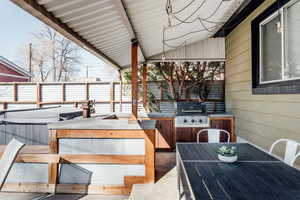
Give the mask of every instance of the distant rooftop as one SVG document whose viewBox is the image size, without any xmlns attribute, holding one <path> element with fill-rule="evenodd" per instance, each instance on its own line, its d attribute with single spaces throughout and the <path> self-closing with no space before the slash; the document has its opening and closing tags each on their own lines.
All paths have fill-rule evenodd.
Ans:
<svg viewBox="0 0 300 200">
<path fill-rule="evenodd" d="M 13 70 L 18 72 L 24 75 L 25 76 L 31 77 L 32 76 L 30 72 L 27 71 L 23 68 L 14 63 L 6 58 L 2 56 L 0 56 L 0 63 L 12 69 Z"/>
</svg>

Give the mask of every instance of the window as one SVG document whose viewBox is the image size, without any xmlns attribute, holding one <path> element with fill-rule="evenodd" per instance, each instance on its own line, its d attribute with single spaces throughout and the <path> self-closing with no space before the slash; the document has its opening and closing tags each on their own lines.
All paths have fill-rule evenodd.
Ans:
<svg viewBox="0 0 300 200">
<path fill-rule="evenodd" d="M 280 22 L 281 14 L 275 13 L 269 18 L 261 23 L 260 28 L 260 46 L 261 50 L 260 59 L 260 82 L 265 83 L 282 80 L 282 34 L 278 32 L 277 28 L 277 24 Z"/>
<path fill-rule="evenodd" d="M 285 9 L 286 11 L 286 15 L 285 40 L 285 44 L 286 60 L 284 72 L 284 77 L 285 79 L 289 79 L 300 78 L 300 1 L 296 1 Z"/>
<path fill-rule="evenodd" d="M 300 49 L 300 40 L 299 36 L 300 32 L 300 0 L 291 3 L 285 6 L 260 23 L 260 82 L 261 84 L 300 78 L 300 55 L 299 57 Z"/>
<path fill-rule="evenodd" d="M 253 90 L 255 94 L 296 93 L 300 93 L 300 0 L 291 0 L 289 1 L 277 1 L 252 21 L 252 68 Z"/>
</svg>

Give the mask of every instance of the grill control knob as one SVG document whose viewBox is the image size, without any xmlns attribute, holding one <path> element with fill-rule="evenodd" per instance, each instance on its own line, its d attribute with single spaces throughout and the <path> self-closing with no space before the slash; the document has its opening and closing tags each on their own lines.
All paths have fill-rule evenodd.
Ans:
<svg viewBox="0 0 300 200">
<path fill-rule="evenodd" d="M 193 119 L 190 121 L 193 123 L 196 121 Z"/>
<path fill-rule="evenodd" d="M 199 122 L 202 123 L 202 119 L 199 119 Z"/>
<path fill-rule="evenodd" d="M 184 118 L 183 123 L 187 123 L 187 120 L 185 119 Z"/>
</svg>

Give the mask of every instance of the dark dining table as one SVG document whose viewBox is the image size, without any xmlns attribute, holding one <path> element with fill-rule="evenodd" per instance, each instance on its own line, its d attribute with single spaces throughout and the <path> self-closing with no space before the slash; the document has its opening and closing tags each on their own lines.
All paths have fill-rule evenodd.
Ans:
<svg viewBox="0 0 300 200">
<path fill-rule="evenodd" d="M 271 155 L 247 143 L 177 143 L 177 148 L 176 152 L 177 156 L 178 188 L 178 195 L 179 199 L 194 200 L 205 200 L 209 199 L 220 200 L 292 200 L 300 200 L 300 171 L 288 165 Z M 238 158 L 237 162 L 231 163 L 226 163 L 219 160 L 216 152 L 218 147 L 223 145 L 236 146 L 238 153 Z"/>
</svg>

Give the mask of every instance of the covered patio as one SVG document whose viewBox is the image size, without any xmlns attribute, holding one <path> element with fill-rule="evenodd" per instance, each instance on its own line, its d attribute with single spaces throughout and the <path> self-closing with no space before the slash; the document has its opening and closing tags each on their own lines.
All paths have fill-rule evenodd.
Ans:
<svg viewBox="0 0 300 200">
<path fill-rule="evenodd" d="M 300 183 L 298 167 L 298 148 L 300 124 L 300 62 L 299 58 L 300 8 L 300 0 L 209 0 L 164 1 L 142 0 L 10 0 L 66 37 L 120 71 L 131 68 L 131 114 L 117 113 L 112 115 L 90 116 L 88 87 L 83 115 L 85 120 L 48 123 L 49 137 L 48 143 L 37 151 L 34 146 L 25 147 L 16 160 L 17 164 L 35 164 L 47 168 L 47 176 L 43 182 L 27 183 L 13 177 L 18 182 L 6 183 L 1 191 L 10 192 L 31 192 L 28 194 L 0 193 L 0 199 L 14 198 L 31 199 L 41 199 L 38 194 L 55 193 L 59 196 L 48 197 L 44 199 L 129 199 L 133 200 L 146 199 L 174 199 L 174 193 L 179 191 L 178 198 L 195 199 L 240 199 L 234 195 L 240 192 L 244 194 L 243 198 L 274 199 L 289 196 L 290 200 L 299 198 L 300 194 L 296 192 Z M 190 107 L 191 122 L 186 120 L 186 108 L 182 102 L 176 102 L 176 113 L 151 113 L 148 109 L 148 94 L 150 90 L 148 83 L 147 72 L 154 63 L 186 63 L 225 62 L 224 87 L 217 90 L 222 96 L 221 100 L 213 99 L 209 112 L 201 113 L 201 117 L 192 118 L 196 112 L 203 111 L 203 99 L 186 98 L 185 102 L 196 101 L 199 107 Z M 225 129 L 225 136 L 219 134 L 218 142 L 227 142 L 238 148 L 239 159 L 233 165 L 218 161 L 217 152 L 219 147 L 208 141 L 217 139 L 209 136 L 209 130 L 203 139 L 210 143 L 192 145 L 199 141 L 198 131 L 206 129 Z M 260 170 L 285 171 L 277 179 L 270 173 L 265 179 L 256 178 L 261 187 L 257 190 L 249 186 L 249 195 L 243 186 L 253 184 L 247 181 L 239 183 L 235 181 L 241 177 L 263 176 Z M 68 174 L 61 179 L 62 166 L 66 166 L 67 171 L 72 164 L 82 171 L 91 171 L 88 183 L 83 182 L 84 176 Z M 287 139 L 293 141 L 292 154 L 287 160 L 287 151 L 292 150 L 280 144 L 269 153 L 270 146 L 280 139 Z M 263 186 L 264 179 L 269 185 L 276 184 L 278 196 L 264 193 L 268 188 Z M 292 174 L 296 175 L 290 181 L 289 187 L 281 187 L 291 193 L 280 191 L 279 182 L 288 178 Z M 236 170 L 236 179 L 225 185 L 227 174 Z M 256 192 L 264 191 L 262 196 L 250 196 Z M 142 98 L 138 94 L 139 87 L 143 87 Z M 139 113 L 139 98 L 144 112 Z M 225 170 L 209 173 L 208 170 Z M 60 193 L 76 193 L 69 196 Z M 199 182 L 191 178 L 198 176 Z M 101 196 L 79 196 L 88 194 Z M 160 96 L 165 92 L 161 88 Z M 258 169 L 258 173 L 249 169 Z M 138 78 L 139 68 L 142 73 Z M 233 189 L 228 189 L 231 183 Z M 218 174 L 220 178 L 216 176 L 210 174 Z"/>
</svg>

